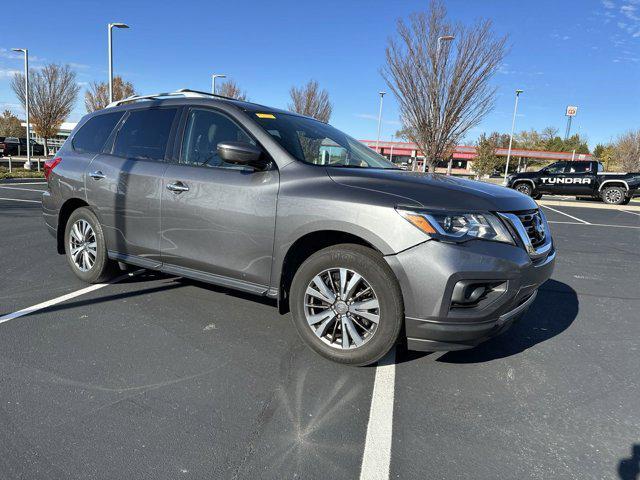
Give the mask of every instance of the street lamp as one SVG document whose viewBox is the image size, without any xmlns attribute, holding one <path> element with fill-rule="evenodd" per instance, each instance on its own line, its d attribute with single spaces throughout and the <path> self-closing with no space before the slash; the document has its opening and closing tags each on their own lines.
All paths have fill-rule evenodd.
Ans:
<svg viewBox="0 0 640 480">
<path fill-rule="evenodd" d="M 216 88 L 215 86 L 216 82 L 216 78 L 226 78 L 226 75 L 222 74 L 212 74 L 212 94 L 216 95 L 215 94 L 216 92 Z"/>
<path fill-rule="evenodd" d="M 116 28 L 127 29 L 131 27 L 123 23 L 108 23 L 108 56 L 109 92 L 109 103 L 113 102 L 113 68 L 112 45 L 112 28 Z"/>
<path fill-rule="evenodd" d="M 29 102 L 29 82 L 28 59 L 28 49 L 18 48 L 13 48 L 12 51 L 18 52 L 22 52 L 24 55 L 24 65 L 25 87 L 25 114 L 26 118 L 27 154 L 27 161 L 25 165 L 26 170 L 31 168 L 31 159 L 30 136 Z M 38 161 L 38 171 L 40 171 L 40 164 Z"/>
<path fill-rule="evenodd" d="M 377 93 L 379 93 L 380 97 L 379 113 L 378 118 L 377 137 L 376 144 L 376 152 L 378 152 L 378 149 L 381 131 L 382 108 L 383 106 L 383 98 L 386 93 L 387 92 L 381 91 Z"/>
<path fill-rule="evenodd" d="M 515 92 L 516 93 L 515 100 L 513 117 L 508 150 L 507 160 L 505 170 L 504 180 L 504 184 L 506 185 L 509 165 L 512 147 L 513 136 L 514 132 L 516 116 L 517 112 L 519 96 L 524 91 L 518 88 Z"/>
</svg>

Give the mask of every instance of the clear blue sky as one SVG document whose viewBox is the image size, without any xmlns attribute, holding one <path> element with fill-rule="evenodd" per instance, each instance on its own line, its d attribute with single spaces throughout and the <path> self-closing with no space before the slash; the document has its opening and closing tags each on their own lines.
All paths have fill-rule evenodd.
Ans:
<svg viewBox="0 0 640 480">
<path fill-rule="evenodd" d="M 379 89 L 387 89 L 380 75 L 387 38 L 394 33 L 396 20 L 425 7 L 427 1 L 347 0 L 298 1 L 290 0 L 220 2 L 215 0 L 121 1 L 49 1 L 33 0 L 19 6 L 0 30 L 0 108 L 8 107 L 18 113 L 22 111 L 8 84 L 13 71 L 22 69 L 21 59 L 10 52 L 11 47 L 29 47 L 34 67 L 49 62 L 69 63 L 77 72 L 84 92 L 88 82 L 107 79 L 106 23 L 120 21 L 132 25 L 130 30 L 114 30 L 114 70 L 134 83 L 138 92 L 157 92 L 187 87 L 209 91 L 211 72 L 225 73 L 246 89 L 252 101 L 287 108 L 289 86 L 315 78 L 329 91 L 334 107 L 331 123 L 359 138 L 375 138 Z M 542 128 L 551 124 L 564 133 L 565 124 L 564 109 L 568 103 L 580 106 L 573 128 L 588 137 L 591 147 L 639 125 L 640 97 L 640 0 L 548 0 L 532 2 L 450 0 L 446 2 L 452 19 L 468 23 L 482 17 L 494 20 L 496 33 L 508 35 L 511 50 L 494 81 L 499 90 L 496 108 L 467 138 L 472 141 L 483 131 L 509 131 L 514 89 L 524 88 L 516 129 Z M 385 102 L 383 138 L 388 139 L 399 127 L 396 102 L 390 94 Z M 69 120 L 78 120 L 84 112 L 82 97 Z M 30 19 L 26 24 L 19 19 L 22 12 Z"/>
</svg>

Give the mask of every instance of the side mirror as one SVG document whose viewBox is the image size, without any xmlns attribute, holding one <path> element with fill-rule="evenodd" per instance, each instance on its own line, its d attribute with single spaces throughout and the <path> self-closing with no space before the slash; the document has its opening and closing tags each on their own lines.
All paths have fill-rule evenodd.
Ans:
<svg viewBox="0 0 640 480">
<path fill-rule="evenodd" d="M 226 142 L 221 142 L 217 144 L 217 151 L 220 158 L 226 162 L 241 165 L 260 166 L 260 159 L 262 155 L 262 150 L 256 146 L 245 142 L 235 142 L 230 141 Z"/>
</svg>

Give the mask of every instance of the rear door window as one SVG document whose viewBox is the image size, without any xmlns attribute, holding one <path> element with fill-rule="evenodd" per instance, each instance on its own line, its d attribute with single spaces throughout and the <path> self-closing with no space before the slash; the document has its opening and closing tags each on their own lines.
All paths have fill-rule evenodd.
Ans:
<svg viewBox="0 0 640 480">
<path fill-rule="evenodd" d="M 114 146 L 113 154 L 119 156 L 127 158 L 150 160 L 164 160 L 171 132 L 173 122 L 177 112 L 177 108 L 157 108 L 131 111 L 117 134 Z"/>
<path fill-rule="evenodd" d="M 84 153 L 97 153 L 101 152 L 104 145 L 114 128 L 122 116 L 124 112 L 113 112 L 93 117 L 86 122 L 74 136 L 72 140 L 72 145 L 75 150 Z"/>
<path fill-rule="evenodd" d="M 591 163 L 589 162 L 572 162 L 568 164 L 568 172 L 566 173 L 584 173 L 591 172 Z"/>
</svg>

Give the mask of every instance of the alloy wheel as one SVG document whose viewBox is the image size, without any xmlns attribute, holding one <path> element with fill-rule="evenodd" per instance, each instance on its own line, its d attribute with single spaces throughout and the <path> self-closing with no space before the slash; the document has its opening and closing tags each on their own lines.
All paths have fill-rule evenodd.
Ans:
<svg viewBox="0 0 640 480">
<path fill-rule="evenodd" d="M 89 271 L 95 263 L 97 255 L 97 245 L 95 233 L 88 221 L 81 219 L 75 222 L 70 231 L 69 238 L 69 253 L 74 264 L 80 271 L 85 272 Z"/>
<path fill-rule="evenodd" d="M 360 347 L 371 340 L 377 329 L 380 317 L 380 311 L 378 298 L 368 281 L 355 271 L 345 268 L 330 268 L 314 276 L 306 288 L 304 311 L 309 326 L 316 336 L 331 347 L 342 350 L 352 349 Z"/>
<path fill-rule="evenodd" d="M 620 190 L 611 188 L 606 191 L 605 194 L 606 201 L 609 203 L 615 204 L 621 201 L 622 199 L 622 194 Z"/>
</svg>

